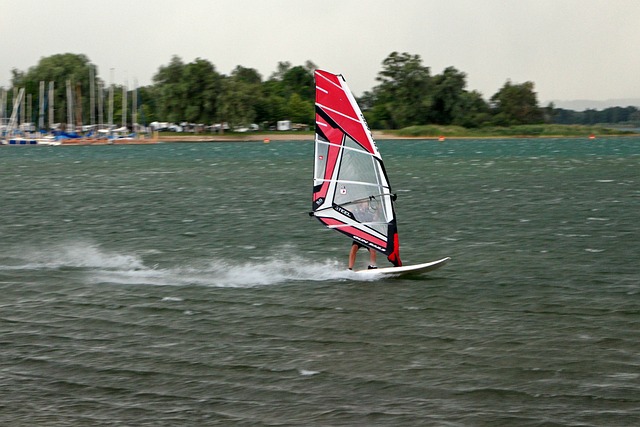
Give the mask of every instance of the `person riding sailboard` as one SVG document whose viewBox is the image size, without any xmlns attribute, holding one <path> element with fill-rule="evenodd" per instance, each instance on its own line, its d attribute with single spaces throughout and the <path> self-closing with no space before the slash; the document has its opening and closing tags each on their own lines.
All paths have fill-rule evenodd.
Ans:
<svg viewBox="0 0 640 427">
<path fill-rule="evenodd" d="M 394 202 L 396 196 L 392 192 L 382 159 L 365 119 L 343 76 L 316 69 L 315 73 L 316 91 L 315 116 L 315 157 L 311 216 L 315 217 L 326 226 L 348 236 L 358 245 L 384 254 L 395 267 L 402 266 L 399 251 L 399 243 Z"/>
</svg>

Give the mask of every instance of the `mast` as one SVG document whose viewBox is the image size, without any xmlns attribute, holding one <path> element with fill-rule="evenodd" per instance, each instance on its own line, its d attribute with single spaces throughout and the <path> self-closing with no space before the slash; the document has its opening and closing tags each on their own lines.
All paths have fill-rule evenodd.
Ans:
<svg viewBox="0 0 640 427">
<path fill-rule="evenodd" d="M 93 127 L 95 124 L 95 84 L 94 67 L 90 67 L 90 125 Z"/>
<path fill-rule="evenodd" d="M 25 111 L 23 111 L 23 117 L 22 122 L 24 127 L 25 127 L 24 131 L 27 131 L 27 127 L 26 124 L 29 124 L 29 131 L 30 129 L 32 114 L 32 94 L 28 94 L 27 97 L 25 106 L 26 106 Z"/>
<path fill-rule="evenodd" d="M 75 132 L 75 127 L 73 124 L 73 96 L 71 86 L 71 81 L 66 79 L 66 84 L 67 106 L 67 124 L 66 128 L 67 132 Z"/>
<path fill-rule="evenodd" d="M 99 80 L 98 85 L 98 123 L 101 128 L 105 127 L 104 126 L 104 116 L 103 112 L 104 102 L 104 93 L 103 82 Z"/>
<path fill-rule="evenodd" d="M 134 79 L 134 87 L 132 97 L 132 130 L 135 134 L 137 131 L 137 125 L 138 127 L 137 119 L 138 121 L 137 114 L 137 79 Z"/>
<path fill-rule="evenodd" d="M 80 128 L 80 132 L 84 131 L 83 130 L 82 107 L 81 87 L 81 83 L 77 81 L 76 86 L 76 102 L 75 106 L 76 114 L 76 126 Z"/>
<path fill-rule="evenodd" d="M 45 103 L 45 83 L 44 81 L 40 81 L 39 86 L 39 114 L 38 127 L 41 132 L 44 129 Z"/>
<path fill-rule="evenodd" d="M 123 90 L 122 99 L 123 97 L 122 104 L 122 111 L 123 109 L 122 116 L 122 124 L 125 129 L 127 126 L 127 88 L 128 82 L 127 84 L 126 80 L 123 86 Z"/>
<path fill-rule="evenodd" d="M 111 83 L 109 89 L 109 109 L 108 113 L 109 127 L 109 133 L 110 133 L 113 126 L 113 117 L 114 101 L 114 97 L 113 90 L 114 92 L 113 74 L 114 70 L 115 69 L 111 68 Z"/>
<path fill-rule="evenodd" d="M 19 107 L 22 101 L 24 94 L 24 88 L 20 88 L 17 94 L 14 98 L 13 108 L 11 116 L 9 120 L 7 131 L 11 131 L 15 130 L 17 124 Z M 14 88 L 14 93 L 15 93 L 17 88 Z"/>
<path fill-rule="evenodd" d="M 52 128 L 54 123 L 54 82 L 50 80 L 49 85 L 49 110 L 48 112 L 49 116 L 49 128 Z"/>
<path fill-rule="evenodd" d="M 13 87 L 12 100 L 14 103 L 15 105 L 15 100 L 17 99 L 19 94 L 19 90 L 17 87 Z M 14 109 L 19 108 L 19 103 L 16 108 L 14 105 Z M 14 110 L 12 108 L 12 115 Z"/>
<path fill-rule="evenodd" d="M 7 97 L 6 99 L 7 94 L 6 90 L 4 88 L 0 88 L 0 125 L 1 125 L 5 124 L 6 114 L 6 105 Z"/>
<path fill-rule="evenodd" d="M 20 112 L 19 123 L 21 125 L 25 123 L 25 98 L 24 96 L 21 100 L 21 101 L 19 109 Z"/>
</svg>

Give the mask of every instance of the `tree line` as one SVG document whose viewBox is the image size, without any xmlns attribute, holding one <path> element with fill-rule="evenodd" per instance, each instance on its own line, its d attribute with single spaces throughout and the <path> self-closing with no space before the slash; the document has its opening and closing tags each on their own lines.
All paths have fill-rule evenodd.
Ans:
<svg viewBox="0 0 640 427">
<path fill-rule="evenodd" d="M 539 106 L 533 82 L 514 83 L 509 80 L 486 101 L 478 91 L 467 89 L 467 74 L 450 66 L 440 74 L 433 74 L 428 66 L 424 65 L 420 56 L 407 53 L 393 52 L 384 59 L 376 80 L 377 85 L 357 99 L 371 128 L 379 129 L 396 129 L 425 124 L 454 125 L 470 128 L 546 123 L 587 124 L 638 120 L 640 115 L 634 106 L 626 109 L 588 110 L 582 113 L 556 108 L 551 104 L 545 108 Z M 227 123 L 232 127 L 256 123 L 266 127 L 285 119 L 298 123 L 314 125 L 314 84 L 313 75 L 316 65 L 311 61 L 295 66 L 288 62 L 279 62 L 274 72 L 266 79 L 255 69 L 237 66 L 228 76 L 218 72 L 214 64 L 205 59 L 198 58 L 186 64 L 179 56 L 173 56 L 168 64 L 160 66 L 150 85 L 137 88 L 138 122 L 147 124 L 154 121 L 179 123 L 186 122 L 202 124 Z M 114 123 L 131 123 L 131 112 L 123 119 L 122 93 L 134 93 L 124 85 L 109 85 L 97 73 L 97 68 L 85 55 L 66 53 L 42 58 L 39 63 L 26 71 L 12 70 L 13 88 L 24 87 L 26 93 L 37 99 L 40 81 L 54 82 L 55 121 L 66 122 L 67 100 L 66 80 L 71 80 L 78 93 L 84 124 L 96 115 L 90 112 L 89 92 L 113 87 L 112 103 Z M 31 121 L 36 122 L 37 108 L 31 108 Z M 13 91 L 6 90 L 9 107 Z M 106 97 L 101 95 L 100 100 L 106 104 Z M 93 73 L 95 82 L 89 80 Z"/>
<path fill-rule="evenodd" d="M 560 124 L 570 124 L 591 125 L 607 123 L 628 124 L 640 125 L 640 111 L 637 107 L 631 106 L 626 107 L 610 107 L 602 110 L 588 109 L 579 112 L 573 110 L 558 108 L 552 110 L 553 118 L 553 123 Z"/>
</svg>

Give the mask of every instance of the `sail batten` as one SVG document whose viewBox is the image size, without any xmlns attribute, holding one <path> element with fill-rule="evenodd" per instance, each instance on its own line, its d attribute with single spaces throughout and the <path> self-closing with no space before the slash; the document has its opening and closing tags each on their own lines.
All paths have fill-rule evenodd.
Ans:
<svg viewBox="0 0 640 427">
<path fill-rule="evenodd" d="M 342 76 L 316 69 L 316 130 L 312 214 L 327 227 L 335 230 L 368 247 L 385 254 L 394 265 L 401 265 L 396 220 L 391 189 L 382 159 L 361 111 Z"/>
<path fill-rule="evenodd" d="M 341 112 L 330 108 L 325 106 L 320 105 L 320 107 L 326 110 L 326 111 L 330 111 L 343 117 L 353 121 L 357 122 L 360 120 L 356 117 L 350 116 L 345 114 Z"/>
<path fill-rule="evenodd" d="M 347 227 L 351 226 L 352 225 L 346 224 L 337 224 L 335 225 L 330 225 L 326 227 L 332 229 L 338 228 Z M 387 223 L 381 222 L 363 222 L 360 224 L 365 225 L 382 225 Z"/>
<path fill-rule="evenodd" d="M 345 150 L 349 150 L 365 154 L 372 157 L 374 156 L 370 153 L 366 151 L 361 148 L 355 147 L 347 147 L 343 146 L 340 144 L 336 144 L 328 142 L 322 141 L 318 141 L 318 144 L 323 145 L 338 147 L 342 147 Z"/>
<path fill-rule="evenodd" d="M 379 188 L 379 184 L 361 181 L 337 180 L 331 179 L 318 179 L 319 182 L 327 182 L 341 184 L 354 184 L 367 186 L 371 186 L 377 188 Z"/>
</svg>

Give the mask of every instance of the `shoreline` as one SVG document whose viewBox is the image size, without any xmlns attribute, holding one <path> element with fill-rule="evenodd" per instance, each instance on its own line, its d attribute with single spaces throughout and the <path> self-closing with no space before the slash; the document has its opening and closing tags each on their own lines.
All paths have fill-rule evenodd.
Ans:
<svg viewBox="0 0 640 427">
<path fill-rule="evenodd" d="M 293 132 L 285 132 L 275 133 L 251 133 L 241 134 L 219 135 L 209 135 L 159 136 L 158 140 L 165 142 L 234 142 L 257 141 L 314 141 L 314 134 Z M 372 131 L 374 140 L 383 139 L 426 139 L 423 137 L 403 137 L 392 134 L 388 134 L 381 131 Z"/>
<path fill-rule="evenodd" d="M 256 133 L 221 135 L 192 134 L 179 136 L 175 135 L 159 135 L 155 138 L 111 141 L 94 139 L 66 140 L 61 145 L 68 146 L 105 145 L 147 145 L 161 143 L 192 143 L 229 142 L 247 142 L 296 141 L 314 141 L 314 135 L 307 133 L 283 132 L 281 133 Z M 374 140 L 424 140 L 440 142 L 450 139 L 454 140 L 461 139 L 477 139 L 481 140 L 500 139 L 549 139 L 558 138 L 581 139 L 590 139 L 620 137 L 638 137 L 640 134 L 612 135 L 598 135 L 594 136 L 586 135 L 555 135 L 533 136 L 529 135 L 509 136 L 498 135 L 490 136 L 400 136 L 396 134 L 382 131 L 372 131 Z"/>
<path fill-rule="evenodd" d="M 392 133 L 386 133 L 383 131 L 372 131 L 373 140 L 427 140 L 437 142 L 441 142 L 447 140 L 476 139 L 480 140 L 501 139 L 552 139 L 556 138 L 577 139 L 591 139 L 621 137 L 639 137 L 640 134 L 613 134 L 605 135 L 599 134 L 593 135 L 516 135 L 512 136 L 498 135 L 476 136 L 402 136 Z M 267 142 L 276 141 L 314 141 L 314 134 L 297 134 L 293 132 L 287 133 L 250 134 L 244 135 L 232 134 L 234 135 L 200 135 L 178 136 L 160 136 L 157 142 L 238 142 L 263 141 Z"/>
</svg>

